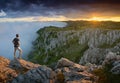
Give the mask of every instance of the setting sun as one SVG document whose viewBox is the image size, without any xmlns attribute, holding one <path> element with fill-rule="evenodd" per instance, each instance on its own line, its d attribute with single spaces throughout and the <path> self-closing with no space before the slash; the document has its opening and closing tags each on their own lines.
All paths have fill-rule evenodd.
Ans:
<svg viewBox="0 0 120 83">
<path fill-rule="evenodd" d="M 97 17 L 93 17 L 89 20 L 99 21 L 100 19 Z"/>
</svg>

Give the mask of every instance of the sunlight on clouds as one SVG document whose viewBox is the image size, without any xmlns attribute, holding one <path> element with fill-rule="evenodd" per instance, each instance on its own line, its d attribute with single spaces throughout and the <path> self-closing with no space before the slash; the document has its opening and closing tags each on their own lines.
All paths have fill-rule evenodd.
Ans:
<svg viewBox="0 0 120 83">
<path fill-rule="evenodd" d="M 53 17 L 38 17 L 37 21 L 67 21 L 69 19 L 63 16 L 55 16 Z"/>
<path fill-rule="evenodd" d="M 96 17 L 92 17 L 94 18 L 90 18 L 90 20 L 96 20 L 100 21 L 100 18 Z"/>
<path fill-rule="evenodd" d="M 108 17 L 110 18 L 102 17 L 93 17 L 89 19 L 88 20 L 92 21 L 90 20 L 95 21 L 113 21 L 120 22 L 120 17 Z"/>
<path fill-rule="evenodd" d="M 120 22 L 120 17 L 116 17 L 112 18 L 112 17 L 109 19 Z"/>
<path fill-rule="evenodd" d="M 63 16 L 59 16 L 49 17 L 38 16 L 36 17 L 29 17 L 15 18 L 0 18 L 0 22 L 19 22 L 23 21 L 24 22 L 28 22 L 41 21 L 67 21 L 69 19 Z"/>
<path fill-rule="evenodd" d="M 87 19 L 81 18 L 68 18 L 64 16 L 58 15 L 60 16 L 55 16 L 49 17 L 51 16 L 47 17 L 41 16 L 27 17 L 15 18 L 0 18 L 0 22 L 29 22 L 42 21 L 66 21 L 73 20 L 71 21 L 82 20 L 95 21 L 115 21 L 120 22 L 120 17 L 108 17 L 110 18 L 106 17 L 108 18 L 104 17 L 97 17 L 95 16 Z"/>
</svg>

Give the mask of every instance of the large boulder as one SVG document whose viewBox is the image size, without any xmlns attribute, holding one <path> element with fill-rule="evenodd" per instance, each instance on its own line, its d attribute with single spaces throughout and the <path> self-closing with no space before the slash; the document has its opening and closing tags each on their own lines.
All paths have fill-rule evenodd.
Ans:
<svg viewBox="0 0 120 83">
<path fill-rule="evenodd" d="M 36 68 L 40 66 L 39 64 L 35 64 L 31 62 L 23 60 L 24 59 L 13 59 L 15 60 L 11 60 L 9 66 L 11 68 L 15 70 L 20 73 L 26 72 L 31 69 Z"/>
<path fill-rule="evenodd" d="M 21 75 L 20 75 L 14 79 L 11 83 L 54 83 L 55 73 L 52 71 L 53 70 L 45 66 L 40 66 L 40 67 L 33 69 L 32 69 L 26 73 Z"/>
<path fill-rule="evenodd" d="M 111 72 L 114 74 L 120 74 L 120 63 L 116 65 L 111 69 Z"/>
<path fill-rule="evenodd" d="M 62 67 L 69 67 L 74 65 L 75 64 L 71 61 L 65 58 L 61 58 L 58 62 L 56 66 L 57 68 Z"/>
<path fill-rule="evenodd" d="M 64 77 L 64 82 L 67 83 L 88 83 L 92 82 L 91 83 L 96 81 L 94 80 L 96 80 L 94 75 L 88 72 L 86 67 L 80 65 L 68 60 L 69 59 L 61 58 L 58 62 L 56 68 L 55 73 L 56 71 L 57 77 L 56 75 L 57 79 L 57 83 L 60 83 L 60 78 L 63 79 Z M 84 82 L 81 81 L 85 80 L 84 81 Z M 78 81 L 80 82 L 77 82 Z"/>
</svg>

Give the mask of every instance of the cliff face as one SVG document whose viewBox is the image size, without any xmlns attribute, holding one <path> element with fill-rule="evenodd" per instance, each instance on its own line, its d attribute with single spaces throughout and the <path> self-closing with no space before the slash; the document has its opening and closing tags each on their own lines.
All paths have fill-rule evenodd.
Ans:
<svg viewBox="0 0 120 83">
<path fill-rule="evenodd" d="M 29 62 L 22 59 L 16 59 L 11 61 L 5 58 L 1 57 L 0 58 L 0 66 L 1 64 L 0 71 L 0 83 L 73 83 L 78 81 L 83 83 L 87 83 L 96 82 L 96 76 L 90 73 L 86 70 L 87 68 L 87 67 L 79 65 L 80 64 L 73 63 L 73 62 L 68 60 L 68 59 L 63 58 L 59 60 L 55 68 L 54 67 L 54 72 L 52 69 L 45 66 L 40 65 Z"/>
<path fill-rule="evenodd" d="M 101 64 L 108 53 L 111 52 L 116 53 L 118 56 L 120 53 L 120 31 L 118 30 L 110 30 L 102 29 L 104 30 L 98 29 L 94 30 L 92 32 L 88 30 L 83 35 L 80 42 L 81 44 L 85 44 L 83 43 L 88 40 L 88 43 L 87 41 L 89 48 L 89 49 L 84 52 L 83 56 L 80 60 L 80 64 L 84 64 L 88 63 L 88 62 L 97 64 Z"/>
<path fill-rule="evenodd" d="M 85 26 L 82 26 L 80 23 L 82 22 L 78 22 L 76 25 L 76 22 L 73 22 L 71 26 L 70 22 L 67 27 L 60 29 L 62 28 L 52 27 L 47 27 L 42 29 L 38 31 L 38 38 L 35 40 L 34 45 L 34 50 L 31 52 L 33 56 L 30 54 L 29 58 L 33 61 L 43 64 L 52 64 L 62 57 L 68 58 L 69 59 L 75 62 L 82 64 L 91 63 L 98 64 L 102 64 L 103 61 L 108 53 L 111 52 L 115 53 L 119 55 L 120 51 L 120 32 L 119 28 L 115 26 L 113 22 L 113 25 L 108 25 L 109 24 L 100 23 L 94 27 L 93 25 L 92 27 L 90 26 L 95 24 L 88 25 L 87 22 Z M 101 28 L 102 26 L 104 24 L 105 26 L 102 28 Z M 38 59 L 42 59 L 41 61 Z M 119 26 L 120 24 L 120 23 L 118 24 Z M 101 26 L 101 27 L 99 27 L 97 26 Z M 111 27 L 112 26 L 112 28 L 108 28 Z M 86 28 L 81 28 L 84 27 Z M 85 27 L 86 26 L 88 27 Z"/>
</svg>

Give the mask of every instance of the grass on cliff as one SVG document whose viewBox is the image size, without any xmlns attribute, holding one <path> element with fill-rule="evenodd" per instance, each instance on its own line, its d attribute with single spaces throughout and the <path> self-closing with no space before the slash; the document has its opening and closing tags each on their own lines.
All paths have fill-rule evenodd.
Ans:
<svg viewBox="0 0 120 83">
<path fill-rule="evenodd" d="M 68 25 L 67 27 L 69 27 L 75 30 L 89 28 L 95 28 L 106 29 L 113 30 L 111 29 L 116 30 L 114 29 L 119 30 L 120 30 L 120 22 L 104 21 L 67 21 Z"/>
<path fill-rule="evenodd" d="M 63 58 L 67 58 L 72 61 L 78 63 L 80 59 L 80 58 L 87 49 L 89 48 L 87 44 L 80 45 L 76 42 L 79 42 L 75 39 L 70 41 L 69 41 L 65 44 L 67 45 L 62 45 L 52 49 L 53 50 L 50 50 L 46 53 L 44 53 L 46 52 L 41 50 L 43 54 L 39 55 L 39 50 L 36 50 L 32 53 L 30 53 L 34 56 L 29 56 L 29 60 L 30 58 L 32 62 L 34 62 L 42 64 L 50 65 L 57 62 L 60 58 L 65 57 Z"/>
<path fill-rule="evenodd" d="M 116 39 L 118 40 L 114 40 L 116 41 L 111 44 L 109 44 L 105 43 L 99 46 L 99 48 L 113 48 L 115 46 L 119 43 L 120 43 L 120 39 Z"/>
<path fill-rule="evenodd" d="M 51 47 L 51 49 L 47 49 L 46 51 L 46 45 L 49 46 L 50 44 L 50 40 L 53 39 L 58 39 L 58 36 L 59 32 L 72 31 L 78 31 L 88 28 L 96 29 L 97 28 L 109 30 L 113 30 L 114 29 L 118 30 L 120 29 L 119 24 L 120 26 L 120 22 L 106 22 L 102 21 L 104 22 L 87 21 L 69 21 L 65 22 L 68 24 L 66 27 L 62 28 L 55 27 L 53 26 L 45 27 L 37 31 L 38 35 L 38 37 L 33 43 L 33 49 L 30 53 L 28 57 L 32 62 L 36 62 L 37 63 L 49 65 L 55 63 L 62 57 L 68 58 L 69 59 L 73 61 L 78 63 L 81 57 L 85 51 L 89 48 L 87 44 L 88 43 L 86 43 L 82 45 L 78 44 L 78 42 L 80 38 L 78 37 L 74 37 L 73 39 L 69 39 L 66 43 L 67 44 L 64 44 L 60 42 L 59 41 L 60 45 L 55 44 L 57 45 L 55 47 Z M 111 45 L 104 44 L 99 47 L 101 48 L 108 48 L 112 47 L 118 43 L 119 41 L 119 40 L 115 42 Z M 75 33 L 73 32 L 72 32 L 65 35 L 67 39 L 67 36 L 72 35 Z M 49 34 L 50 35 L 45 36 L 47 35 L 45 34 Z M 47 38 L 45 38 L 46 36 Z"/>
</svg>

